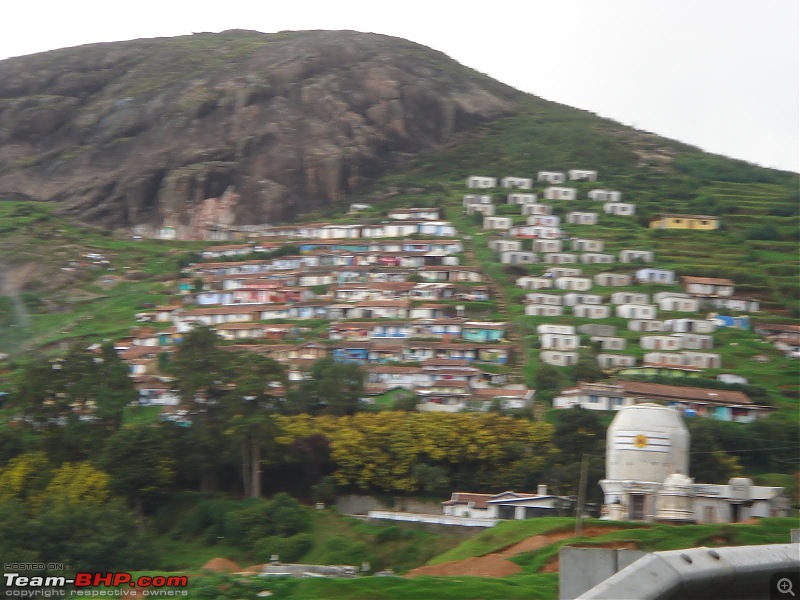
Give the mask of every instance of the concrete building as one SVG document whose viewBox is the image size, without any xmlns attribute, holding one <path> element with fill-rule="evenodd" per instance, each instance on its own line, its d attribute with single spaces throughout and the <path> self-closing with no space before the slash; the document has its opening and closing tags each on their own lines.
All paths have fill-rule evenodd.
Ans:
<svg viewBox="0 0 800 600">
<path fill-rule="evenodd" d="M 535 204 L 537 199 L 536 194 L 532 193 L 511 193 L 507 195 L 507 203 L 514 205 L 524 205 Z"/>
<path fill-rule="evenodd" d="M 568 176 L 571 181 L 596 181 L 598 174 L 596 170 L 591 170 L 573 169 L 568 171 Z"/>
<path fill-rule="evenodd" d="M 586 212 L 572 211 L 567 214 L 566 222 L 570 224 L 589 225 L 596 225 L 598 221 L 598 215 L 594 212 Z"/>
<path fill-rule="evenodd" d="M 613 202 L 620 202 L 622 198 L 621 191 L 601 189 L 594 189 L 588 192 L 588 198 L 596 201 Z"/>
<path fill-rule="evenodd" d="M 677 410 L 656 404 L 644 403 L 621 409 L 608 428 L 606 444 L 606 478 L 599 482 L 605 495 L 601 518 L 612 520 L 656 521 L 672 523 L 724 523 L 739 522 L 758 517 L 789 516 L 789 501 L 782 487 L 754 486 L 752 480 L 745 478 L 732 478 L 725 484 L 699 484 L 689 477 L 690 435 Z"/>
<path fill-rule="evenodd" d="M 538 215 L 548 215 L 552 214 L 552 206 L 550 205 L 537 203 L 535 202 L 528 203 L 523 203 L 521 207 L 521 214 L 525 216 Z"/>
<path fill-rule="evenodd" d="M 515 177 L 508 176 L 501 179 L 501 186 L 504 188 L 508 188 L 525 189 L 527 190 L 532 188 L 533 181 L 531 178 L 527 178 Z"/>
<path fill-rule="evenodd" d="M 577 199 L 577 189 L 567 187 L 552 186 L 545 188 L 544 193 L 545 199 L 552 200 L 565 200 L 569 201 Z"/>
<path fill-rule="evenodd" d="M 555 184 L 562 183 L 566 182 L 566 177 L 565 173 L 561 172 L 539 171 L 537 175 L 537 181 L 542 182 L 542 181 Z"/>
<path fill-rule="evenodd" d="M 662 214 L 656 219 L 652 220 L 649 224 L 649 228 L 654 229 L 686 229 L 709 230 L 715 230 L 719 228 L 719 218 L 715 216 L 705 215 L 675 214 Z"/>
<path fill-rule="evenodd" d="M 493 177 L 477 176 L 471 176 L 467 178 L 466 184 L 468 188 L 472 188 L 483 189 L 493 188 L 497 186 L 497 179 Z"/>
<path fill-rule="evenodd" d="M 525 307 L 525 314 L 529 316 L 561 316 L 564 314 L 564 310 L 563 306 L 558 306 L 546 304 L 527 304 Z"/>
<path fill-rule="evenodd" d="M 635 205 L 630 203 L 616 202 L 608 202 L 604 204 L 603 209 L 606 214 L 618 215 L 621 216 L 631 216 L 635 214 Z"/>
<path fill-rule="evenodd" d="M 600 273 L 595 275 L 594 278 L 595 285 L 605 287 L 622 287 L 631 285 L 632 279 L 632 275 L 605 272 L 607 273 Z"/>
</svg>

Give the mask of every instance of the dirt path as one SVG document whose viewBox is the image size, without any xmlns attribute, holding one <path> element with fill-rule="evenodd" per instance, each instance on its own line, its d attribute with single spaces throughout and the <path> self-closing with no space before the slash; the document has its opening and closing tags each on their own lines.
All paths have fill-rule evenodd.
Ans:
<svg viewBox="0 0 800 600">
<path fill-rule="evenodd" d="M 508 559 L 521 553 L 540 549 L 548 545 L 574 536 L 573 531 L 561 531 L 547 534 L 532 536 L 497 552 L 478 557 L 472 557 L 468 559 L 418 567 L 408 572 L 404 577 L 413 577 L 422 575 L 437 576 L 461 576 L 466 575 L 490 577 L 503 577 L 520 572 L 523 568 Z M 584 530 L 583 537 L 593 537 L 622 529 L 615 527 L 592 527 Z M 544 568 L 542 572 L 554 572 L 558 570 L 557 558 Z"/>
</svg>

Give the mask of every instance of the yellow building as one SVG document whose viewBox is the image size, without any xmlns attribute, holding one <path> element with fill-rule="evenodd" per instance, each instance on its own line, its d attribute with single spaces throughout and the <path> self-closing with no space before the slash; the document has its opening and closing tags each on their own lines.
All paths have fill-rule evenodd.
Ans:
<svg viewBox="0 0 800 600">
<path fill-rule="evenodd" d="M 649 228 L 654 229 L 685 229 L 714 230 L 719 228 L 719 218 L 715 216 L 703 215 L 673 214 L 662 214 L 659 218 L 652 220 L 649 224 Z"/>
</svg>

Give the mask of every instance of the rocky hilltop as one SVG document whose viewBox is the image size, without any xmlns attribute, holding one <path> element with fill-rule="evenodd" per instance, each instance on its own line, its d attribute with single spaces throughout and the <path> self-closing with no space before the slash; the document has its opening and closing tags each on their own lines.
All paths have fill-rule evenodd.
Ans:
<svg viewBox="0 0 800 600">
<path fill-rule="evenodd" d="M 407 155 L 438 147 L 475 124 L 513 113 L 521 93 L 461 65 L 441 53 L 398 38 L 346 31 L 315 31 L 269 34 L 247 31 L 229 32 L 89 45 L 0 61 L 0 197 L 45 199 L 62 203 L 65 212 L 82 220 L 108 227 L 192 225 L 195 206 L 235 188 L 237 198 L 231 219 L 243 224 L 290 219 L 304 211 L 340 201 L 378 176 L 397 166 Z"/>
</svg>

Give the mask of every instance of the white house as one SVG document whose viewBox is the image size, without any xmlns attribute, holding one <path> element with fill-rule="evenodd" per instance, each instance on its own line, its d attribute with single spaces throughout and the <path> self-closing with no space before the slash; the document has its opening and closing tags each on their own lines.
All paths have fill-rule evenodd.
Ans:
<svg viewBox="0 0 800 600">
<path fill-rule="evenodd" d="M 526 251 L 504 251 L 500 253 L 500 262 L 503 264 L 510 264 L 514 265 L 523 264 L 533 264 L 539 262 L 539 258 L 538 253 Z"/>
<path fill-rule="evenodd" d="M 606 214 L 625 216 L 630 216 L 635 214 L 635 205 L 630 203 L 616 202 L 608 202 L 604 204 L 603 209 Z"/>
<path fill-rule="evenodd" d="M 537 252 L 548 253 L 560 253 L 563 248 L 563 241 L 560 239 L 534 239 L 532 243 L 532 249 Z"/>
<path fill-rule="evenodd" d="M 578 238 L 572 238 L 572 250 L 584 252 L 602 252 L 604 248 L 604 242 L 601 240 Z"/>
<path fill-rule="evenodd" d="M 646 304 L 622 304 L 616 306 L 616 316 L 628 319 L 635 319 L 639 320 L 644 319 L 655 319 L 657 316 L 657 306 Z"/>
<path fill-rule="evenodd" d="M 522 248 L 522 240 L 506 239 L 496 239 L 488 242 L 489 248 L 498 252 L 513 251 L 520 251 Z"/>
<path fill-rule="evenodd" d="M 468 188 L 472 188 L 483 189 L 493 188 L 497 186 L 497 179 L 493 177 L 479 176 L 471 176 L 467 178 L 466 184 Z"/>
<path fill-rule="evenodd" d="M 695 296 L 714 297 L 729 297 L 733 295 L 735 283 L 730 279 L 686 276 L 682 276 L 681 278 L 685 291 Z"/>
<path fill-rule="evenodd" d="M 545 188 L 544 193 L 545 199 L 552 200 L 575 200 L 577 197 L 577 189 L 574 188 L 552 186 Z"/>
<path fill-rule="evenodd" d="M 509 176 L 505 177 L 501 180 L 501 186 L 504 188 L 531 189 L 533 182 L 531 178 L 514 177 Z"/>
<path fill-rule="evenodd" d="M 705 350 L 714 348 L 714 338 L 710 335 L 691 333 L 673 333 L 672 336 L 681 339 L 681 348 L 685 350 Z"/>
<path fill-rule="evenodd" d="M 660 320 L 655 320 L 636 319 L 627 321 L 627 326 L 628 330 L 638 332 L 658 332 L 665 331 L 664 326 L 664 322 Z"/>
<path fill-rule="evenodd" d="M 518 288 L 533 290 L 551 288 L 555 285 L 552 278 L 528 276 L 522 276 L 524 277 L 517 278 L 515 283 Z"/>
<path fill-rule="evenodd" d="M 612 336 L 591 336 L 590 339 L 591 342 L 599 344 L 601 350 L 624 350 L 626 347 L 626 339 L 622 337 Z"/>
<path fill-rule="evenodd" d="M 531 304 L 549 305 L 558 306 L 562 306 L 564 296 L 556 294 L 538 293 L 531 293 L 525 295 L 525 301 Z"/>
<path fill-rule="evenodd" d="M 624 249 L 619 254 L 620 262 L 624 263 L 639 262 L 652 263 L 654 259 L 654 255 L 652 251 L 628 249 Z"/>
<path fill-rule="evenodd" d="M 567 306 L 575 306 L 579 304 L 584 304 L 599 305 L 603 303 L 602 295 L 570 292 L 564 295 L 563 298 L 563 304 Z"/>
<path fill-rule="evenodd" d="M 628 304 L 650 304 L 649 294 L 634 292 L 617 292 L 612 294 L 611 293 L 610 303 L 615 305 Z"/>
<path fill-rule="evenodd" d="M 582 277 L 557 277 L 555 280 L 555 287 L 558 289 L 577 291 L 588 291 L 592 286 L 592 281 L 590 278 Z"/>
<path fill-rule="evenodd" d="M 592 252 L 588 252 L 580 255 L 580 262 L 584 264 L 610 264 L 615 262 L 615 258 L 613 254 L 598 253 Z"/>
<path fill-rule="evenodd" d="M 469 194 L 463 196 L 462 204 L 466 207 L 472 204 L 492 204 L 492 197 L 488 195 L 479 195 Z"/>
<path fill-rule="evenodd" d="M 514 205 L 526 205 L 535 204 L 537 200 L 536 194 L 532 193 L 511 193 L 507 195 L 507 203 Z"/>
<path fill-rule="evenodd" d="M 632 281 L 632 276 L 625 274 L 611 273 L 608 272 L 604 273 L 600 273 L 594 276 L 594 281 L 596 285 L 606 287 L 618 287 L 629 286 Z"/>
<path fill-rule="evenodd" d="M 686 298 L 674 296 L 667 296 L 657 300 L 660 310 L 678 312 L 697 312 L 699 309 L 699 300 L 696 298 Z"/>
<path fill-rule="evenodd" d="M 597 189 L 593 189 L 588 193 L 588 197 L 593 200 L 597 201 L 612 202 L 621 202 L 621 192 L 615 190 Z"/>
<path fill-rule="evenodd" d="M 579 336 L 572 334 L 545 333 L 539 336 L 540 346 L 543 350 L 554 350 L 567 351 L 576 350 L 580 344 Z"/>
<path fill-rule="evenodd" d="M 466 214 L 474 214 L 479 213 L 485 216 L 494 216 L 496 213 L 496 209 L 495 205 L 491 204 L 469 204 L 466 208 Z"/>
<path fill-rule="evenodd" d="M 570 224 L 589 225 L 595 225 L 598 221 L 598 215 L 594 212 L 586 212 L 572 211 L 567 214 L 566 222 Z"/>
<path fill-rule="evenodd" d="M 705 301 L 710 305 L 717 308 L 721 308 L 733 311 L 747 313 L 760 311 L 760 301 L 756 299 L 735 297 L 719 297 L 715 298 L 706 298 Z"/>
<path fill-rule="evenodd" d="M 635 356 L 607 353 L 598 353 L 596 358 L 598 365 L 601 369 L 612 369 L 628 367 L 632 367 L 636 365 L 636 360 Z"/>
<path fill-rule="evenodd" d="M 545 304 L 527 304 L 525 307 L 525 314 L 529 316 L 546 316 L 550 317 L 555 316 L 562 316 L 564 311 L 563 307 Z"/>
<path fill-rule="evenodd" d="M 721 368 L 722 364 L 721 355 L 714 353 L 708 353 L 692 351 L 685 351 L 681 352 L 684 358 L 684 365 L 700 368 Z"/>
<path fill-rule="evenodd" d="M 533 202 L 534 203 L 528 203 L 522 204 L 521 209 L 521 214 L 526 216 L 537 215 L 550 215 L 552 212 L 552 206 L 550 205 Z"/>
<path fill-rule="evenodd" d="M 553 227 L 537 225 L 512 226 L 508 233 L 512 236 L 546 239 L 558 239 L 561 237 L 562 233 L 559 227 Z"/>
<path fill-rule="evenodd" d="M 567 267 L 548 267 L 545 272 L 545 276 L 556 278 L 563 277 L 577 277 L 581 276 L 582 272 L 581 268 Z"/>
<path fill-rule="evenodd" d="M 537 225 L 551 227 L 560 227 L 560 217 L 552 215 L 531 215 L 527 217 L 526 222 L 527 225 Z"/>
<path fill-rule="evenodd" d="M 716 328 L 716 323 L 712 320 L 683 318 L 679 319 L 671 319 L 664 321 L 664 331 L 671 331 L 677 333 L 700 333 L 705 334 L 714 332 Z"/>
<path fill-rule="evenodd" d="M 571 366 L 577 364 L 579 356 L 577 352 L 547 350 L 540 352 L 539 357 L 541 362 L 555 366 Z"/>
<path fill-rule="evenodd" d="M 638 269 L 635 275 L 637 280 L 641 283 L 675 284 L 675 272 L 670 270 L 651 268 Z"/>
<path fill-rule="evenodd" d="M 574 326 L 570 325 L 548 323 L 546 324 L 539 324 L 536 329 L 538 335 L 550 334 L 575 335 L 576 331 Z"/>
<path fill-rule="evenodd" d="M 610 315 L 610 306 L 605 305 L 576 304 L 572 310 L 572 314 L 574 317 L 594 319 L 607 319 Z"/>
<path fill-rule="evenodd" d="M 486 216 L 483 221 L 483 230 L 507 230 L 511 228 L 513 223 L 512 217 L 496 216 Z"/>
<path fill-rule="evenodd" d="M 596 181 L 598 174 L 596 170 L 587 170 L 573 169 L 568 171 L 568 176 L 571 181 Z"/>
<path fill-rule="evenodd" d="M 563 183 L 566 181 L 566 175 L 562 172 L 539 171 L 537 175 L 537 181 L 541 182 L 554 183 L 554 184 Z"/>
<path fill-rule="evenodd" d="M 577 257 L 575 254 L 567 253 L 544 253 L 543 258 L 543 262 L 547 264 L 566 264 L 573 263 L 577 262 Z"/>
<path fill-rule="evenodd" d="M 669 335 L 648 335 L 644 336 L 641 336 L 639 341 L 641 348 L 646 350 L 667 351 L 677 351 L 682 349 L 682 342 L 681 338 L 676 337 Z"/>
</svg>

